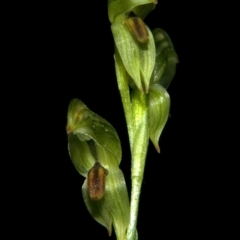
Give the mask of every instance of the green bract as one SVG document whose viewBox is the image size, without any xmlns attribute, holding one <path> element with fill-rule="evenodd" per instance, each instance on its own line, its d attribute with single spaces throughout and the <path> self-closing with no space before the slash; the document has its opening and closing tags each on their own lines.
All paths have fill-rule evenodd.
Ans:
<svg viewBox="0 0 240 240">
<path fill-rule="evenodd" d="M 149 95 L 149 132 L 150 138 L 154 145 L 157 151 L 160 152 L 160 148 L 158 144 L 159 139 L 163 129 L 167 121 L 169 115 L 170 105 L 170 98 L 166 90 L 173 78 L 175 74 L 176 66 L 178 62 L 178 58 L 173 46 L 171 40 L 168 35 L 163 29 L 157 28 L 152 31 L 156 47 L 156 59 L 154 68 L 151 79 Z"/>
<path fill-rule="evenodd" d="M 91 177 L 89 185 L 86 179 L 83 185 L 82 190 L 85 203 L 89 211 L 96 221 L 97 221 L 108 229 L 109 235 L 111 235 L 112 223 L 113 223 L 118 240 L 123 240 L 125 236 L 127 227 L 129 222 L 129 203 L 127 191 L 123 174 L 119 167 L 121 159 L 121 147 L 119 138 L 114 128 L 105 120 L 88 109 L 84 103 L 77 99 L 73 99 L 69 105 L 68 114 L 67 131 L 68 135 L 69 151 L 73 164 L 81 175 L 85 177 Z M 99 196 L 94 194 L 99 194 L 99 191 L 97 192 L 93 189 L 93 196 L 89 196 L 89 192 L 91 185 L 101 191 Z M 98 169 L 97 167 L 93 168 L 93 166 L 102 166 Z M 89 174 L 89 171 L 96 171 Z M 101 185 L 105 183 L 105 187 Z M 95 165 L 97 161 L 99 164 Z"/>
<path fill-rule="evenodd" d="M 167 121 L 169 115 L 170 103 L 170 99 L 169 95 L 165 89 L 160 85 L 156 84 L 155 84 L 150 87 L 149 96 L 149 134 L 150 138 L 154 145 L 158 153 L 159 152 L 160 154 L 160 148 L 158 142 L 163 129 Z"/>
</svg>

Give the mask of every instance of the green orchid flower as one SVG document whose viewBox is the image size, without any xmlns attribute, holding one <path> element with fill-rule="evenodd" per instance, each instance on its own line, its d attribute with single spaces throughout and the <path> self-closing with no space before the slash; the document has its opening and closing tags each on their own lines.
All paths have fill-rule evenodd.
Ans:
<svg viewBox="0 0 240 240">
<path fill-rule="evenodd" d="M 106 120 L 89 110 L 84 103 L 77 99 L 73 99 L 69 105 L 68 114 L 67 128 L 69 152 L 72 162 L 79 173 L 86 178 L 82 187 L 82 192 L 85 204 L 88 210 L 95 220 L 107 228 L 109 235 L 112 233 L 112 223 L 118 240 L 124 240 L 128 224 L 129 224 L 129 203 L 127 190 L 123 174 L 119 167 L 121 160 L 121 147 L 119 138 L 114 128 Z"/>
</svg>

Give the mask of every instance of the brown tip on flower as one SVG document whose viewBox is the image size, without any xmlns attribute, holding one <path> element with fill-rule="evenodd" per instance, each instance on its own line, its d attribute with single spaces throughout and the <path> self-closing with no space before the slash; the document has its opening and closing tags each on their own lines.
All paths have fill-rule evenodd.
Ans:
<svg viewBox="0 0 240 240">
<path fill-rule="evenodd" d="M 108 230 L 109 238 L 112 234 L 112 226 L 110 226 L 110 228 Z"/>
<path fill-rule="evenodd" d="M 125 20 L 125 23 L 128 27 L 137 41 L 141 43 L 146 43 L 148 40 L 148 32 L 145 24 L 142 19 L 136 16 L 132 16 L 132 13 L 130 13 L 130 17 Z"/>
<path fill-rule="evenodd" d="M 157 146 L 155 146 L 157 152 L 160 153 L 160 148 L 158 144 Z"/>
<path fill-rule="evenodd" d="M 68 126 L 67 125 L 66 130 L 67 134 L 71 133 L 72 131 L 72 129 Z"/>
</svg>

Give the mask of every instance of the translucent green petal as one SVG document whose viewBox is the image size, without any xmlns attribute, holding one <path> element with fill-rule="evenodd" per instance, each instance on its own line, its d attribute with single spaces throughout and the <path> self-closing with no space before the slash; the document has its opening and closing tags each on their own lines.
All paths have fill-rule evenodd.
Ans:
<svg viewBox="0 0 240 240">
<path fill-rule="evenodd" d="M 87 189 L 87 183 L 85 180 L 82 190 L 83 195 L 85 203 L 89 211 L 95 220 L 97 221 L 108 229 L 109 235 L 111 235 L 111 226 L 113 222 L 116 235 L 118 240 L 124 240 L 127 228 L 129 221 L 129 208 L 128 195 L 126 187 L 124 178 L 121 170 L 119 169 L 116 171 L 110 171 L 106 179 L 106 187 L 104 197 L 99 201 L 92 201 L 88 194 Z"/>
<path fill-rule="evenodd" d="M 87 208 L 93 218 L 102 225 L 107 228 L 109 236 L 111 236 L 112 232 L 112 216 L 107 207 L 106 208 L 106 203 L 105 198 L 103 198 L 99 201 L 92 201 L 90 197 L 89 196 L 87 188 L 87 180 L 85 180 L 83 185 L 82 188 L 82 192 L 84 201 Z"/>
<path fill-rule="evenodd" d="M 109 175 L 106 179 L 106 186 L 105 199 L 107 199 L 106 203 L 108 206 L 108 208 L 111 213 L 113 217 L 113 223 L 114 227 L 117 237 L 118 240 L 124 240 L 125 238 L 126 231 L 129 223 L 129 211 L 130 213 L 128 195 L 124 177 L 122 172 L 119 168 L 118 170 L 113 172 L 109 173 Z"/>
<path fill-rule="evenodd" d="M 171 40 L 168 35 L 165 31 L 159 28 L 157 28 L 152 31 L 154 39 L 156 46 L 156 61 L 152 76 L 151 82 L 154 83 L 158 83 L 164 87 L 165 88 L 167 88 L 172 80 L 175 74 L 176 69 L 176 65 L 178 62 L 178 57 L 175 51 L 172 43 Z"/>
<path fill-rule="evenodd" d="M 89 170 L 94 164 L 96 160 L 91 153 L 89 146 L 86 141 L 80 141 L 76 134 L 70 133 L 68 135 L 68 141 L 69 153 L 72 161 L 74 165 L 77 170 L 82 176 L 87 177 L 87 174 Z"/>
<path fill-rule="evenodd" d="M 145 88 L 145 92 L 148 93 L 149 89 L 150 81 L 152 73 L 154 68 L 155 62 L 154 56 L 156 52 L 153 36 L 151 31 L 147 28 L 149 33 L 149 40 L 147 44 L 141 46 L 140 51 L 141 70 L 142 75 Z"/>
<path fill-rule="evenodd" d="M 111 28 L 115 42 L 117 48 L 125 68 L 134 81 L 138 89 L 142 90 L 143 92 L 141 79 L 140 64 L 140 55 L 138 43 L 135 40 L 127 27 L 123 24 L 112 24 Z"/>
<path fill-rule="evenodd" d="M 77 99 L 73 99 L 69 106 L 68 115 L 67 132 L 70 133 L 76 134 L 80 140 L 88 140 L 93 139 L 96 143 L 104 148 L 110 152 L 115 158 L 115 162 L 116 160 L 119 166 L 122 154 L 121 151 L 121 147 L 119 138 L 114 128 L 106 120 L 94 113 L 89 110 L 84 103 Z"/>
</svg>

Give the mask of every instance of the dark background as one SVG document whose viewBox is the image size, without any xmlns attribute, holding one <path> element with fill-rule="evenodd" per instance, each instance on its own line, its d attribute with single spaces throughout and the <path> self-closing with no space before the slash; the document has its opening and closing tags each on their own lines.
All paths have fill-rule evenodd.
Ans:
<svg viewBox="0 0 240 240">
<path fill-rule="evenodd" d="M 30 159 L 17 164 L 24 168 L 23 182 L 16 181 L 17 189 L 16 193 L 17 203 L 15 203 L 17 211 L 13 214 L 16 225 L 20 224 L 19 233 L 34 239 L 39 236 L 52 238 L 75 239 L 115 239 L 115 235 L 108 238 L 106 229 L 93 220 L 86 208 L 82 198 L 81 189 L 84 179 L 75 169 L 68 154 L 66 128 L 68 103 L 74 98 L 79 98 L 93 111 L 111 123 L 118 133 L 121 140 L 123 155 L 120 167 L 124 173 L 130 193 L 130 155 L 126 125 L 120 97 L 117 86 L 113 59 L 114 47 L 107 12 L 107 1 L 74 3 L 62 2 L 34 6 L 29 17 L 22 16 L 25 21 L 20 23 L 16 22 L 20 40 L 17 48 L 22 50 L 18 62 L 22 64 L 18 72 L 23 80 L 19 85 L 26 90 L 19 92 L 25 97 L 27 109 L 22 115 L 22 135 L 25 139 L 22 143 L 26 152 L 23 156 Z M 175 77 L 168 90 L 171 97 L 170 117 L 160 139 L 161 154 L 157 154 L 151 142 L 149 145 L 139 211 L 138 225 L 139 239 L 153 239 L 165 236 L 169 238 L 179 236 L 189 237 L 202 236 L 212 227 L 212 220 L 216 215 L 211 197 L 216 181 L 207 182 L 214 170 L 206 161 L 206 156 L 210 157 L 206 148 L 212 148 L 211 136 L 202 131 L 205 124 L 210 119 L 206 117 L 205 99 L 210 94 L 208 89 L 202 87 L 209 77 L 204 76 L 202 69 L 207 67 L 199 58 L 203 51 L 202 45 L 203 39 L 201 17 L 195 13 L 198 6 L 190 6 L 168 1 L 159 3 L 144 21 L 152 29 L 156 27 L 163 28 L 171 38 L 179 58 Z M 207 216 L 204 221 L 200 220 L 202 216 Z M 214 110 L 215 101 L 211 103 Z"/>
</svg>

